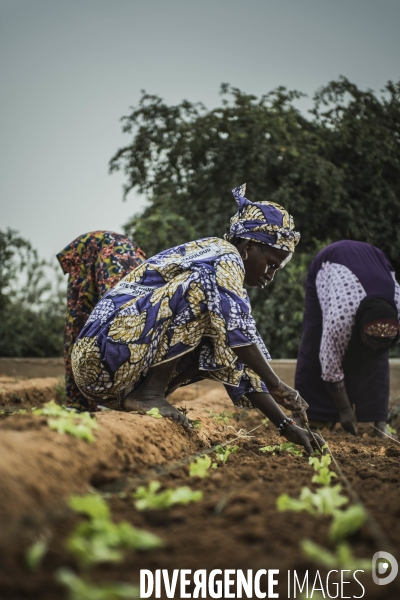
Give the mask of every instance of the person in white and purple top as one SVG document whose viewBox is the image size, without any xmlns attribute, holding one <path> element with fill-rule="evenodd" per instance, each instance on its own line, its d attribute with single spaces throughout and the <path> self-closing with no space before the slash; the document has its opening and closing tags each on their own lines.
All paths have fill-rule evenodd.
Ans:
<svg viewBox="0 0 400 600">
<path fill-rule="evenodd" d="M 296 369 L 295 386 L 309 404 L 308 415 L 311 420 L 327 422 L 339 422 L 346 431 L 357 434 L 357 422 L 374 422 L 376 427 L 385 433 L 388 413 L 389 390 L 389 349 L 399 341 L 400 286 L 396 281 L 393 267 L 384 253 L 372 245 L 362 242 L 343 240 L 329 245 L 320 252 L 310 265 L 306 282 L 306 290 L 303 332 Z"/>
</svg>

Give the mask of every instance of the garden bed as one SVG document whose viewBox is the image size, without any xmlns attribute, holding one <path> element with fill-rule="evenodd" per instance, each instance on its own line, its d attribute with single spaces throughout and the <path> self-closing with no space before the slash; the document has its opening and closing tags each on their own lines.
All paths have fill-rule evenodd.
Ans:
<svg viewBox="0 0 400 600">
<path fill-rule="evenodd" d="M 139 583 L 139 570 L 208 569 L 280 569 L 278 590 L 282 599 L 287 597 L 287 572 L 296 570 L 299 576 L 309 571 L 311 581 L 318 567 L 321 575 L 327 573 L 302 555 L 299 544 L 305 537 L 327 547 L 328 518 L 314 518 L 307 513 L 277 512 L 276 497 L 285 492 L 297 498 L 303 486 L 310 486 L 313 470 L 305 457 L 292 456 L 285 452 L 263 453 L 258 448 L 283 442 L 272 425 L 267 428 L 258 412 L 235 411 L 221 386 L 206 384 L 177 391 L 174 401 L 177 406 L 186 405 L 191 419 L 200 419 L 202 427 L 189 434 L 171 421 L 133 414 L 102 412 L 96 415 L 99 428 L 92 443 L 50 430 L 46 418 L 28 413 L 9 416 L 0 420 L 1 553 L 0 597 L 9 600 L 49 600 L 67 598 L 65 590 L 55 579 L 56 570 L 66 566 L 95 583 L 114 582 Z M 400 444 L 372 437 L 372 426 L 361 425 L 361 437 L 353 438 L 339 430 L 324 433 L 334 455 L 367 509 L 396 549 L 400 551 L 400 505 L 398 492 L 400 480 Z M 125 520 L 160 537 L 166 546 L 146 552 L 125 552 L 123 561 L 117 564 L 104 563 L 85 572 L 65 547 L 65 542 L 75 525 L 82 520 L 67 505 L 70 494 L 85 494 L 90 492 L 109 493 L 107 500 L 115 523 Z M 141 482 L 146 485 L 151 478 L 157 479 L 166 487 L 190 486 L 203 492 L 203 500 L 184 506 L 174 506 L 166 510 L 137 511 L 131 493 Z M 251 436 L 234 441 L 239 450 L 204 479 L 189 477 L 189 467 L 185 465 L 165 474 L 154 471 L 154 467 L 166 466 L 234 437 L 239 430 L 247 431 L 258 426 Z M 41 384 L 30 380 L 23 382 L 25 387 L 24 406 L 38 405 L 37 389 L 42 390 L 41 402 L 54 398 L 57 380 Z M 370 559 L 378 549 L 366 525 L 349 540 L 355 556 Z M 365 598 L 376 600 L 397 600 L 399 593 L 395 585 L 379 586 L 373 584 L 370 573 L 360 578 L 366 589 Z M 40 566 L 34 572 L 26 566 L 26 550 L 39 540 L 44 540 L 47 548 Z M 362 588 L 354 583 L 346 585 L 345 594 L 359 596 Z"/>
</svg>

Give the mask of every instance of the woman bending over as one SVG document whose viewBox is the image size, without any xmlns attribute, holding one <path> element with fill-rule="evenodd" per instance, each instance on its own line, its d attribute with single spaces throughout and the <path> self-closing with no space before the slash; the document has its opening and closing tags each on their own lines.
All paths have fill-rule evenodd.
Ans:
<svg viewBox="0 0 400 600">
<path fill-rule="evenodd" d="M 253 203 L 244 197 L 245 185 L 233 190 L 239 210 L 231 220 L 230 234 L 224 239 L 213 237 L 193 241 L 164 251 L 152 257 L 128 274 L 98 302 L 73 347 L 72 363 L 75 380 L 83 394 L 90 400 L 118 410 L 146 412 L 156 406 L 162 415 L 173 418 L 189 430 L 189 423 L 184 415 L 168 403 L 167 396 L 179 386 L 204 378 L 212 378 L 223 383 L 235 406 L 257 407 L 276 425 L 288 440 L 301 444 L 311 454 L 315 442 L 309 433 L 287 418 L 277 403 L 298 412 L 304 411 L 308 406 L 295 390 L 280 380 L 269 365 L 270 356 L 257 330 L 244 284 L 262 289 L 290 259 L 300 236 L 294 229 L 293 219 L 282 207 L 270 202 Z"/>
</svg>

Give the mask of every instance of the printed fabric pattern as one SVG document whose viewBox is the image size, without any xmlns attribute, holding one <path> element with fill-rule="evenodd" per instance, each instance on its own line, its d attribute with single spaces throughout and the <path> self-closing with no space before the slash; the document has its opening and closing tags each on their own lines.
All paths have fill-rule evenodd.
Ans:
<svg viewBox="0 0 400 600">
<path fill-rule="evenodd" d="M 121 399 L 141 382 L 151 367 L 197 350 L 199 365 L 205 377 L 211 377 L 224 383 L 231 398 L 237 406 L 250 405 L 243 396 L 252 391 L 268 391 L 263 382 L 249 369 L 239 362 L 231 348 L 258 343 L 268 361 L 270 356 L 257 330 L 251 311 L 249 298 L 243 287 L 244 267 L 239 253 L 233 245 L 219 238 L 205 238 L 178 246 L 157 254 L 128 274 L 98 302 L 73 348 L 72 363 L 75 380 L 85 396 L 111 408 L 123 408 Z"/>
<path fill-rule="evenodd" d="M 69 275 L 67 291 L 67 304 L 64 339 L 64 357 L 66 373 L 66 387 L 67 405 L 78 410 L 97 410 L 97 404 L 84 396 L 76 385 L 73 375 L 71 361 L 71 356 L 73 345 L 99 299 L 123 277 L 145 261 L 146 257 L 142 250 L 129 238 L 118 233 L 106 231 L 93 231 L 78 237 L 60 252 L 57 256 L 64 273 Z"/>
<path fill-rule="evenodd" d="M 348 268 L 343 265 L 326 261 L 318 273 L 316 279 L 316 288 L 323 318 L 323 328 L 319 354 L 323 380 L 329 382 L 335 382 L 344 380 L 343 359 L 350 340 L 357 310 L 366 293 L 358 278 Z"/>
</svg>

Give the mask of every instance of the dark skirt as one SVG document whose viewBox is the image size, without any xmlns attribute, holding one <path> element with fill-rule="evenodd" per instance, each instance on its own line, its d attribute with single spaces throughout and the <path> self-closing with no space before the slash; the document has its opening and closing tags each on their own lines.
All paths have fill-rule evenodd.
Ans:
<svg viewBox="0 0 400 600">
<path fill-rule="evenodd" d="M 339 421 L 339 415 L 321 377 L 321 368 L 319 358 L 319 352 L 322 333 L 322 314 L 314 283 L 309 278 L 306 283 L 306 293 L 303 335 L 298 356 L 295 379 L 295 387 L 310 405 L 307 413 L 310 419 L 320 421 Z M 389 361 L 389 353 L 385 352 L 379 356 L 372 356 L 366 360 L 360 369 L 355 372 L 345 372 L 345 383 L 350 402 L 355 405 L 357 421 L 362 422 L 387 421 L 390 386 Z"/>
</svg>

